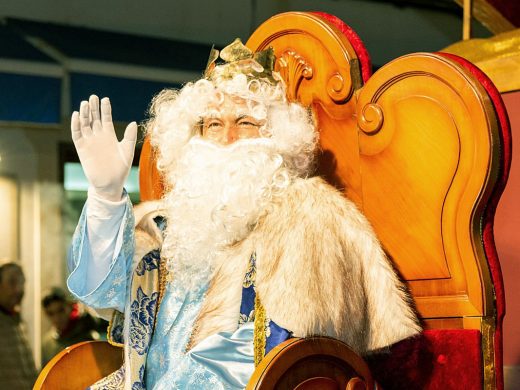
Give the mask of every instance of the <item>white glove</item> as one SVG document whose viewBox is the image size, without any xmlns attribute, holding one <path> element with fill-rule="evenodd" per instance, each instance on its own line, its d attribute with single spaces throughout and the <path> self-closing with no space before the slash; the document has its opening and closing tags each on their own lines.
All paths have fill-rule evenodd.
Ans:
<svg viewBox="0 0 520 390">
<path fill-rule="evenodd" d="M 82 100 L 79 112 L 73 112 L 71 120 L 71 128 L 72 138 L 85 174 L 91 186 L 99 196 L 107 200 L 114 201 L 121 200 L 124 182 L 129 173 L 132 163 L 137 135 L 137 125 L 135 121 L 128 125 L 125 131 L 123 140 L 118 142 L 112 121 L 110 100 L 106 98 L 101 99 L 101 116 L 98 96 L 91 95 L 88 102 Z"/>
</svg>

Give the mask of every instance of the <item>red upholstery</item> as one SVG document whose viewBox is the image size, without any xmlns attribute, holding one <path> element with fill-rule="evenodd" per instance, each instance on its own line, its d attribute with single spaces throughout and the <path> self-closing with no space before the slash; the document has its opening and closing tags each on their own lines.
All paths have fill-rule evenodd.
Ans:
<svg viewBox="0 0 520 390">
<path fill-rule="evenodd" d="M 400 342 L 391 347 L 390 353 L 375 355 L 367 359 L 374 377 L 385 390 L 411 389 L 424 390 L 446 390 L 453 389 L 476 390 L 482 388 L 482 371 L 481 338 L 479 330 L 426 330 L 418 337 Z"/>
</svg>

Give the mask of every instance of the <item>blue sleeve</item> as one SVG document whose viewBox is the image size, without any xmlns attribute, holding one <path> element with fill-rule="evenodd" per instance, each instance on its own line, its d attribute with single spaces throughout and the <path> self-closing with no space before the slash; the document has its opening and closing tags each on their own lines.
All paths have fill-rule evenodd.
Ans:
<svg viewBox="0 0 520 390">
<path fill-rule="evenodd" d="M 103 229 L 103 236 L 112 237 L 113 247 L 109 254 L 104 254 L 103 258 L 97 258 L 91 254 L 95 252 L 96 240 L 90 241 L 87 214 L 88 201 L 83 209 L 78 225 L 74 234 L 69 252 L 68 264 L 71 272 L 67 281 L 68 288 L 75 297 L 87 305 L 95 309 L 115 309 L 123 313 L 125 306 L 126 297 L 130 281 L 131 269 L 135 245 L 134 240 L 134 217 L 131 202 L 127 200 L 121 217 L 117 215 L 113 218 L 105 220 L 105 226 L 108 222 L 108 229 Z"/>
</svg>

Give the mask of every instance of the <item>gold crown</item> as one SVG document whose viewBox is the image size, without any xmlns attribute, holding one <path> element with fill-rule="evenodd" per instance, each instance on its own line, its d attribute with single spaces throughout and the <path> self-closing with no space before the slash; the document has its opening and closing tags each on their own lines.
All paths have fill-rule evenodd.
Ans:
<svg viewBox="0 0 520 390">
<path fill-rule="evenodd" d="M 254 53 L 242 43 L 240 39 L 236 38 L 232 43 L 224 48 L 220 52 L 212 47 L 204 75 L 204 77 L 210 80 L 214 80 L 218 78 L 230 79 L 238 73 L 242 73 L 249 77 L 257 79 L 262 78 L 266 79 L 275 85 L 280 79 L 276 72 L 273 73 L 275 58 L 274 51 L 272 47 L 262 51 Z M 225 62 L 216 63 L 219 58 Z"/>
</svg>

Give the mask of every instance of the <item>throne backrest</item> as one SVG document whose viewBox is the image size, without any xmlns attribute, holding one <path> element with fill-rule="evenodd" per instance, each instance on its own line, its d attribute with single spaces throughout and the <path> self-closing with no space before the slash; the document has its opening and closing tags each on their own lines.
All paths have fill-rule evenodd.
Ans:
<svg viewBox="0 0 520 390">
<path fill-rule="evenodd" d="M 503 284 L 493 239 L 492 225 L 495 208 L 507 178 L 510 154 L 510 134 L 504 107 L 493 85 L 477 68 L 457 57 L 430 53 L 418 53 L 398 58 L 371 75 L 369 57 L 363 44 L 354 32 L 340 20 L 328 14 L 291 12 L 274 16 L 259 27 L 248 40 L 247 46 L 256 52 L 273 46 L 277 58 L 276 67 L 286 82 L 288 98 L 313 108 L 319 128 L 321 147 L 319 172 L 355 202 L 371 222 L 383 246 L 408 286 L 426 330 L 425 334 L 433 344 L 436 357 L 453 355 L 451 339 L 460 338 L 457 349 L 476 358 L 464 368 L 481 377 L 485 388 L 502 388 L 501 323 L 504 311 Z M 160 196 L 162 188 L 149 144 L 145 142 L 141 157 L 141 199 L 152 199 Z"/>
</svg>

